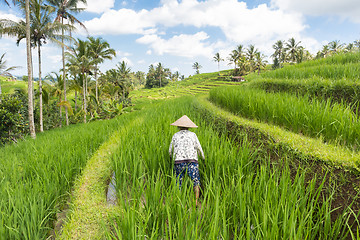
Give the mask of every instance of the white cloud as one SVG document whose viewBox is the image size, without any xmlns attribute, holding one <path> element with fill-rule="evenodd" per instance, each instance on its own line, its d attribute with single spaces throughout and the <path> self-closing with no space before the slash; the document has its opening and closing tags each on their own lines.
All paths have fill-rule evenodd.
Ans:
<svg viewBox="0 0 360 240">
<path fill-rule="evenodd" d="M 360 23 L 360 5 L 359 0 L 299 0 L 271 0 L 272 6 L 281 9 L 300 13 L 308 15 L 319 16 L 337 16 L 349 19 L 354 22 Z"/>
<path fill-rule="evenodd" d="M 102 1 L 94 0 L 87 0 L 87 4 L 80 3 L 78 6 L 80 8 L 85 8 L 85 11 L 96 13 L 102 13 L 107 11 L 114 7 L 114 4 L 115 0 L 100 0 Z"/>
<path fill-rule="evenodd" d="M 124 8 L 116 11 L 110 10 L 103 14 L 100 18 L 96 18 L 84 23 L 92 34 L 151 34 L 147 31 L 151 30 L 154 35 L 158 26 L 172 27 L 184 25 L 185 26 L 206 27 L 208 26 L 220 28 L 229 40 L 240 42 L 256 38 L 275 38 L 278 36 L 301 32 L 306 27 L 300 14 L 287 13 L 281 10 L 267 7 L 269 6 L 263 4 L 251 9 L 248 8 L 245 2 L 239 2 L 236 0 L 209 0 L 205 1 L 189 0 L 161 0 L 161 6 L 150 11 L 146 10 L 136 11 Z M 275 1 L 287 1 L 285 0 L 272 0 Z"/>
<path fill-rule="evenodd" d="M 178 35 L 166 40 L 154 34 L 150 35 L 146 35 L 136 40 L 137 43 L 145 44 L 150 46 L 156 54 L 162 55 L 167 54 L 178 56 L 184 56 L 182 57 L 192 58 L 197 56 L 201 56 L 210 57 L 212 54 L 213 48 L 208 43 L 203 41 L 208 40 L 209 36 L 204 32 L 198 32 L 197 34 L 191 35 L 184 34 Z"/>
<path fill-rule="evenodd" d="M 133 66 L 134 65 L 131 60 L 126 57 L 124 57 L 120 59 L 120 62 L 124 61 L 128 66 Z"/>
<path fill-rule="evenodd" d="M 0 12 L 0 19 L 6 19 L 18 22 L 21 18 L 20 18 L 15 15 L 10 13 L 9 15 L 9 13 L 5 13 L 1 11 Z"/>
<path fill-rule="evenodd" d="M 110 10 L 106 12 L 99 18 L 95 18 L 91 20 L 83 22 L 90 33 L 94 35 L 109 34 L 115 34 L 113 35 L 122 34 L 145 34 L 149 31 L 154 32 L 155 23 L 147 22 L 143 16 L 149 12 L 146 10 L 142 10 L 139 12 L 129 9 L 124 8 L 117 11 L 115 10 Z"/>
<path fill-rule="evenodd" d="M 308 27 L 302 14 L 298 12 L 289 11 L 285 8 L 280 8 L 274 7 L 275 3 L 290 2 L 290 0 L 273 0 L 272 7 L 262 4 L 256 7 L 250 9 L 245 2 L 240 2 L 236 0 L 207 0 L 203 1 L 195 0 L 161 0 L 160 6 L 151 10 L 144 10 L 136 11 L 124 8 L 117 10 L 109 10 L 100 17 L 84 22 L 90 33 L 94 35 L 103 34 L 139 34 L 144 35 L 136 41 L 139 43 L 149 45 L 152 51 L 146 52 L 150 56 L 153 52 L 160 55 L 165 54 L 188 57 L 201 56 L 211 57 L 213 52 L 224 47 L 228 49 L 229 43 L 246 45 L 251 44 L 259 45 L 259 49 L 272 49 L 272 44 L 277 40 L 282 39 L 286 40 L 292 37 L 299 37 L 304 30 Z M 209 37 L 207 33 L 201 32 L 193 35 L 181 34 L 166 40 L 165 29 L 178 26 L 192 26 L 200 28 L 207 27 L 215 27 L 220 29 L 226 37 L 226 41 L 222 42 L 216 40 L 212 41 L 212 45 L 207 42 Z M 296 2 L 301 0 L 293 0 Z M 161 27 L 161 31 L 157 30 Z"/>
<path fill-rule="evenodd" d="M 116 54 L 118 57 L 120 56 L 129 57 L 127 56 L 132 56 L 132 54 L 127 52 L 125 52 L 118 50 L 117 52 L 116 50 Z"/>
</svg>

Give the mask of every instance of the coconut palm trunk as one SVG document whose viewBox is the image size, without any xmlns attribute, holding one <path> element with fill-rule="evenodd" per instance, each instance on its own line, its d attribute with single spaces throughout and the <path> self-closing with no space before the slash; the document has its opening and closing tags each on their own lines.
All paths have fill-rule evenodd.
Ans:
<svg viewBox="0 0 360 240">
<path fill-rule="evenodd" d="M 64 40 L 64 28 L 62 28 L 62 62 L 63 66 L 64 88 L 64 99 L 65 103 L 67 101 L 66 90 L 66 74 L 65 61 L 65 57 Z M 67 127 L 69 125 L 68 112 L 67 106 L 65 104 L 65 117 Z M 61 20 L 62 20 L 62 24 L 64 24 L 64 17 L 62 17 Z"/>
<path fill-rule="evenodd" d="M 33 84 L 32 67 L 32 63 L 30 39 L 30 13 L 29 0 L 25 0 L 26 25 L 26 44 L 27 62 L 28 82 L 28 105 L 29 125 L 30 133 L 31 137 L 35 139 L 36 137 L 34 121 L 33 102 Z"/>
<path fill-rule="evenodd" d="M 98 102 L 98 84 L 97 73 L 98 67 L 96 63 L 94 77 L 95 77 L 96 89 L 96 99 Z"/>
<path fill-rule="evenodd" d="M 41 59 L 41 50 L 40 46 L 41 44 L 39 41 L 38 46 L 38 53 L 39 71 L 39 108 L 40 132 L 43 132 L 43 104 L 42 93 L 42 80 L 41 73 L 42 75 L 41 66 L 42 66 Z"/>
<path fill-rule="evenodd" d="M 84 72 L 83 77 L 83 102 L 84 118 L 84 123 L 86 123 L 87 107 L 86 99 L 87 95 L 87 86 L 86 75 Z"/>
</svg>

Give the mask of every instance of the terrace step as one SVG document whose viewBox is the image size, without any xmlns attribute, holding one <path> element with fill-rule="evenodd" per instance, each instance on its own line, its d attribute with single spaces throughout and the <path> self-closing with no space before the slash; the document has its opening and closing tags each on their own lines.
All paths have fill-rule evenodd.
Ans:
<svg viewBox="0 0 360 240">
<path fill-rule="evenodd" d="M 308 156 L 313 159 L 318 159 L 322 161 L 331 163 L 332 165 L 353 171 L 360 172 L 358 164 L 360 161 L 360 153 L 352 151 L 347 148 L 332 144 L 323 143 L 321 139 L 312 138 L 299 134 L 285 130 L 283 128 L 273 125 L 256 121 L 257 120 L 251 120 L 235 115 L 224 109 L 213 104 L 204 97 L 200 97 L 198 98 L 201 109 L 202 108 L 214 115 L 223 119 L 234 123 L 257 134 L 260 133 L 266 138 L 270 138 L 277 145 L 287 146 L 297 152 Z"/>
</svg>

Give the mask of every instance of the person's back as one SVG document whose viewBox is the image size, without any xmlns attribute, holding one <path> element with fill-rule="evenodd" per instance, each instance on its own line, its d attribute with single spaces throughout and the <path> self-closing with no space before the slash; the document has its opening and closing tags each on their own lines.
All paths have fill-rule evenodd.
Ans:
<svg viewBox="0 0 360 240">
<path fill-rule="evenodd" d="M 189 162 L 198 162 L 198 153 L 201 154 L 202 158 L 204 158 L 204 154 L 198 139 L 195 133 L 184 129 L 185 130 L 181 130 L 173 135 L 171 143 L 169 149 L 170 154 L 173 152 L 173 156 L 175 163 L 179 163 L 188 161 Z M 172 150 L 173 147 L 173 151 Z"/>
<path fill-rule="evenodd" d="M 171 159 L 174 160 L 174 169 L 179 187 L 181 188 L 182 181 L 185 171 L 193 181 L 194 185 L 194 189 L 196 198 L 196 205 L 198 204 L 198 200 L 200 189 L 200 178 L 198 162 L 198 152 L 205 161 L 205 157 L 199 141 L 195 133 L 188 130 L 188 128 L 193 127 L 191 128 L 198 127 L 185 115 L 170 125 L 179 127 L 179 132 L 175 133 L 172 138 L 169 148 L 169 154 Z"/>
</svg>

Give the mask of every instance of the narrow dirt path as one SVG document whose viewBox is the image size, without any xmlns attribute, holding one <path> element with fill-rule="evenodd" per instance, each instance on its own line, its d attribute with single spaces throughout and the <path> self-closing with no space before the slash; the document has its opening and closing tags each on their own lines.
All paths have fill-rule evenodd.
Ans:
<svg viewBox="0 0 360 240">
<path fill-rule="evenodd" d="M 107 142 L 103 144 L 88 162 L 80 178 L 76 181 L 72 199 L 70 205 L 70 213 L 64 226 L 61 233 L 59 234 L 58 239 L 103 239 L 109 225 L 109 216 L 118 209 L 115 205 L 107 204 L 106 191 L 112 172 L 112 167 L 111 160 L 114 153 L 118 150 L 122 143 L 120 141 L 120 136 L 127 134 L 135 123 L 138 123 L 144 120 L 138 117 L 136 120 L 125 126 L 121 126 L 121 129 L 113 134 Z"/>
</svg>

